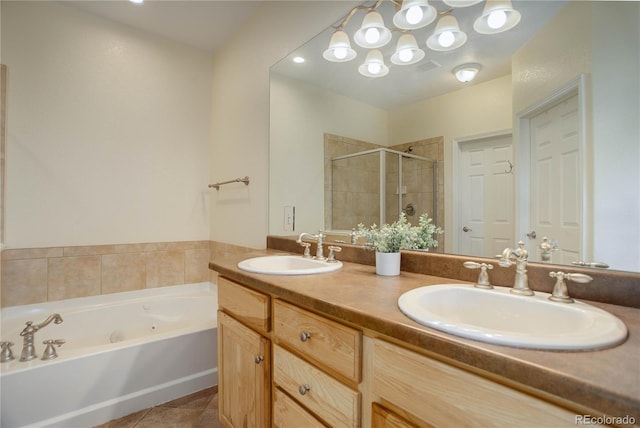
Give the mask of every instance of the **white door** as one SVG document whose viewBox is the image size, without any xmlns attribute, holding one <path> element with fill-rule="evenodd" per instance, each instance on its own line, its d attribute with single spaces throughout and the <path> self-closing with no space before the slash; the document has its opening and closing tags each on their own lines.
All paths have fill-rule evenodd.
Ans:
<svg viewBox="0 0 640 428">
<path fill-rule="evenodd" d="M 476 256 L 491 257 L 502 253 L 504 248 L 513 246 L 515 229 L 514 224 L 514 176 L 512 135 L 508 134 L 463 142 L 459 144 L 458 198 L 456 202 L 457 224 L 457 253 Z"/>
<path fill-rule="evenodd" d="M 539 246 L 544 237 L 557 242 L 559 250 L 552 253 L 551 263 L 566 264 L 580 260 L 582 217 L 582 181 L 580 139 L 580 118 L 578 104 L 578 95 L 573 95 L 531 118 L 530 122 L 531 160 L 531 188 L 530 209 L 531 229 L 527 234 L 529 241 L 527 246 L 530 261 L 540 261 Z"/>
</svg>

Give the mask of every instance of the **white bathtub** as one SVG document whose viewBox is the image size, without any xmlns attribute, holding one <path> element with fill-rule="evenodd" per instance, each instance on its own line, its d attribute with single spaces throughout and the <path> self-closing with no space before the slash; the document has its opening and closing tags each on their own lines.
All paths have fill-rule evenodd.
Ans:
<svg viewBox="0 0 640 428">
<path fill-rule="evenodd" d="M 14 360 L 0 364 L 0 426 L 6 428 L 27 426 L 90 427 L 217 384 L 217 355 L 216 332 L 217 291 L 214 285 L 207 282 L 43 303 L 2 309 L 0 338 L 13 343 Z M 19 362 L 23 340 L 19 335 L 28 320 L 38 324 L 54 313 L 59 313 L 64 321 L 60 324 L 51 323 L 36 333 L 34 341 L 38 358 L 27 362 Z M 58 358 L 45 361 L 40 359 L 45 348 L 41 341 L 49 339 L 62 339 L 67 342 L 57 349 Z"/>
</svg>

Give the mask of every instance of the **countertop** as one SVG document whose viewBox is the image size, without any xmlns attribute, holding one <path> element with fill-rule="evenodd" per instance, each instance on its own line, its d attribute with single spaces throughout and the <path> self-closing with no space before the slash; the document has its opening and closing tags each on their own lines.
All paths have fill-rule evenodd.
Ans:
<svg viewBox="0 0 640 428">
<path fill-rule="evenodd" d="M 363 329 L 403 342 L 472 369 L 506 380 L 510 384 L 560 403 L 571 402 L 574 410 L 591 410 L 615 417 L 632 416 L 637 425 L 640 421 L 640 309 L 586 301 L 615 315 L 625 323 L 630 333 L 626 342 L 614 348 L 587 352 L 543 351 L 523 349 L 494 345 L 458 337 L 420 325 L 402 314 L 397 305 L 397 300 L 404 292 L 421 286 L 442 283 L 466 283 L 462 281 L 402 271 L 398 277 L 385 277 L 376 275 L 374 266 L 345 262 L 341 270 L 326 274 L 293 276 L 254 274 L 237 269 L 237 263 L 247 258 L 284 253 L 266 249 L 214 257 L 208 266 L 224 277 L 327 316 L 359 326 Z"/>
</svg>

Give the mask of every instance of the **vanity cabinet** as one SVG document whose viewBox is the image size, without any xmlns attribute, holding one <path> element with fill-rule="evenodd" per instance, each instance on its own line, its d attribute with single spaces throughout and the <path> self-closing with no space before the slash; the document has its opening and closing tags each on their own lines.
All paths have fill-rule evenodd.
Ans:
<svg viewBox="0 0 640 428">
<path fill-rule="evenodd" d="M 362 332 L 279 300 L 275 299 L 273 311 L 274 315 L 273 378 L 276 393 L 290 398 L 295 409 L 304 412 L 305 417 L 312 418 L 315 414 L 314 423 L 321 424 L 320 420 L 332 427 L 360 427 L 360 393 L 357 389 L 361 379 L 361 364 Z M 298 427 L 302 426 L 297 419 L 284 417 L 298 414 L 292 410 L 287 413 L 274 409 L 274 425 L 280 427 Z M 283 400 L 282 408 L 288 403 Z"/>
<path fill-rule="evenodd" d="M 221 422 L 227 427 L 270 427 L 271 387 L 270 366 L 271 343 L 267 335 L 269 330 L 270 312 L 269 306 L 270 300 L 269 296 L 254 291 L 222 278 L 218 278 L 218 350 L 219 414 Z"/>
<path fill-rule="evenodd" d="M 492 427 L 515 426 L 576 427 L 576 413 L 470 372 L 382 340 L 365 337 L 366 364 L 365 373 L 370 393 L 365 406 L 371 413 L 371 427 L 428 427 L 471 426 Z"/>
</svg>

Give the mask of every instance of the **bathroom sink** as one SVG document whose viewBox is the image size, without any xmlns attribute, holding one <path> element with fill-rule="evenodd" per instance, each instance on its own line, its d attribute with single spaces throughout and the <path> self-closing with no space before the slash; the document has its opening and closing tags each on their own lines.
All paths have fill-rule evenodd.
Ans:
<svg viewBox="0 0 640 428">
<path fill-rule="evenodd" d="M 301 256 L 281 255 L 279 256 L 270 256 L 258 257 L 244 260 L 238 263 L 238 268 L 242 270 L 254 273 L 281 275 L 300 275 L 317 274 L 335 271 L 342 268 L 342 263 L 338 261 L 329 263 L 329 262 L 307 258 Z"/>
<path fill-rule="evenodd" d="M 406 316 L 423 325 L 458 336 L 494 344 L 525 348 L 553 350 L 591 350 L 615 346 L 625 341 L 627 334 L 627 329 L 623 322 L 611 314 L 598 308 L 578 301 L 569 304 L 548 301 L 548 293 L 536 292 L 535 296 L 519 296 L 510 293 L 507 287 L 495 287 L 490 290 L 475 288 L 471 285 L 457 284 L 443 284 L 422 287 L 411 290 L 401 295 L 398 301 L 399 308 Z"/>
</svg>

